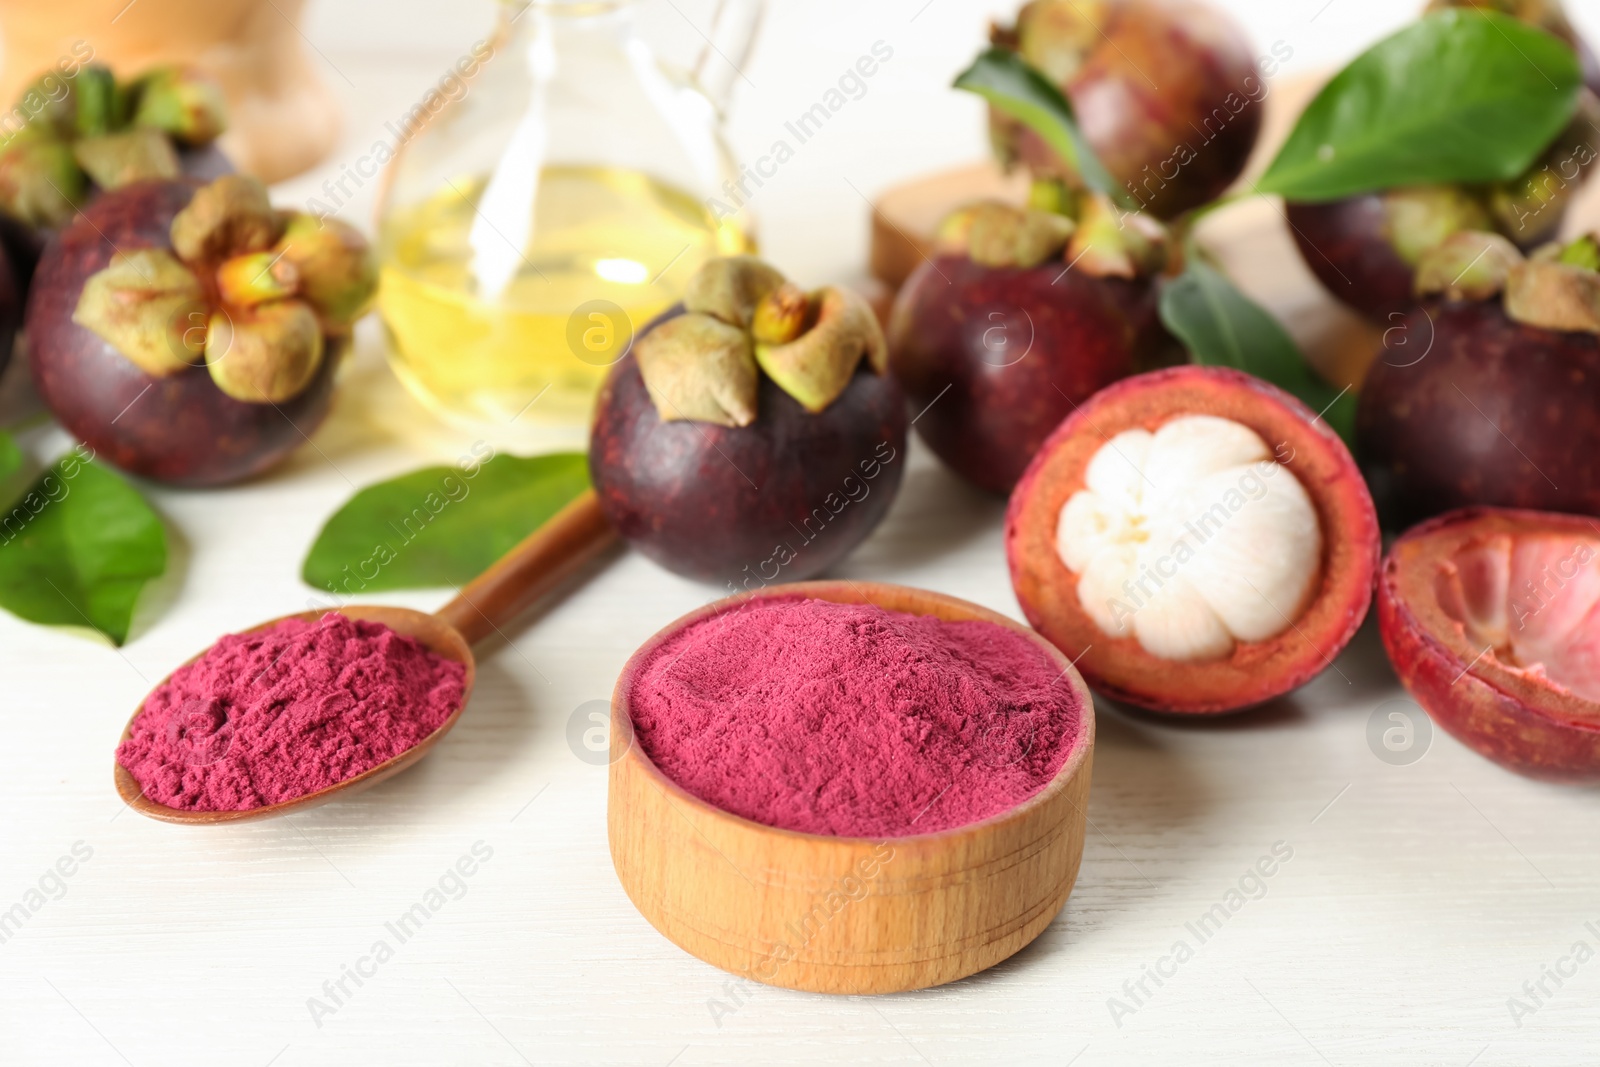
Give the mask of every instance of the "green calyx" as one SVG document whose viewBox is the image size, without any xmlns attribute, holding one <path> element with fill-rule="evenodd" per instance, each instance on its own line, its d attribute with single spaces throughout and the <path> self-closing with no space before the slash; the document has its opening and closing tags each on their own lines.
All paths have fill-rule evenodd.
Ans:
<svg viewBox="0 0 1600 1067">
<path fill-rule="evenodd" d="M 0 152 L 0 211 L 30 226 L 58 229 L 72 219 L 88 190 L 88 178 L 78 164 L 70 144 L 45 137 L 29 126 L 13 137 Z"/>
<path fill-rule="evenodd" d="M 1428 185 L 1396 188 L 1381 193 L 1384 207 L 1384 235 L 1401 259 L 1414 267 L 1425 252 L 1455 233 L 1466 230 L 1489 230 L 1493 226 L 1487 209 L 1479 197 L 1456 185 Z"/>
<path fill-rule="evenodd" d="M 1590 271 L 1600 271 L 1600 244 L 1594 235 L 1582 235 L 1566 245 L 1561 247 L 1556 255 L 1556 262 Z"/>
<path fill-rule="evenodd" d="M 875 374 L 887 373 L 887 344 L 873 311 L 856 292 L 837 287 L 826 287 L 811 296 L 811 325 L 786 343 L 756 344 L 754 354 L 758 365 L 776 383 L 813 415 L 824 410 L 845 390 L 864 357 Z"/>
<path fill-rule="evenodd" d="M 1565 245 L 1553 243 L 1539 248 L 1524 262 L 1512 269 L 1506 280 L 1504 302 L 1507 315 L 1519 322 L 1546 329 L 1600 334 L 1600 243 L 1593 234 L 1587 234 Z"/>
<path fill-rule="evenodd" d="M 278 300 L 250 308 L 213 312 L 206 331 L 205 354 L 207 368 L 215 384 L 225 394 L 237 400 L 258 403 L 282 403 L 300 394 L 310 383 L 322 363 L 326 343 L 316 316 L 307 304 L 296 300 Z"/>
<path fill-rule="evenodd" d="M 1108 43 L 1107 30 L 1123 0 L 1033 0 L 1022 8 L 1013 27 L 993 26 L 990 44 L 953 82 L 953 87 L 978 94 L 988 102 L 988 130 L 992 151 L 1007 171 L 1022 163 L 1034 177 L 1058 182 L 1074 189 L 1087 189 L 1111 197 L 1129 209 L 1135 206 L 1134 198 L 1102 161 L 1080 125 L 1069 94 L 1087 62 Z M 1060 205 L 1033 205 L 1060 213 Z"/>
<path fill-rule="evenodd" d="M 1112 4 L 1107 0 L 1032 0 L 1019 11 L 1015 28 L 1008 34 L 1001 30 L 1000 38 L 1014 38 L 1016 50 L 1033 66 L 1059 85 L 1067 84 L 1076 76 L 1086 57 L 1102 39 L 1102 29 L 1108 20 Z"/>
<path fill-rule="evenodd" d="M 226 123 L 221 91 L 214 83 L 193 71 L 172 67 L 157 68 L 131 82 L 119 82 L 105 66 L 91 65 L 67 78 L 51 71 L 26 88 L 12 111 L 27 121 L 0 143 L 0 210 L 32 226 L 57 228 L 69 221 L 93 184 L 103 190 L 137 181 L 177 177 L 180 167 L 174 143 L 192 147 L 209 143 L 222 133 Z"/>
<path fill-rule="evenodd" d="M 317 312 L 325 333 L 340 334 L 349 332 L 355 322 L 371 308 L 378 286 L 378 267 L 376 257 L 370 245 L 360 232 L 350 225 L 334 219 L 319 220 L 312 216 L 296 213 L 291 215 L 272 252 L 282 264 L 292 265 L 298 277 L 298 292 Z"/>
<path fill-rule="evenodd" d="M 752 256 L 711 259 L 692 278 L 684 294 L 684 313 L 653 328 L 635 344 L 634 351 L 644 383 L 661 421 L 692 420 L 732 427 L 749 426 L 758 417 L 759 373 L 763 372 L 812 414 L 826 409 L 845 390 L 864 358 L 874 373 L 887 373 L 887 345 L 875 316 L 864 300 L 851 291 L 831 286 L 809 294 L 786 280 L 777 270 Z"/>
<path fill-rule="evenodd" d="M 163 132 L 179 143 L 190 146 L 197 146 L 211 143 L 225 131 L 227 122 L 225 101 L 220 87 L 214 82 L 189 70 L 164 66 L 146 74 L 133 84 L 134 101 L 131 120 L 134 126 Z"/>
<path fill-rule="evenodd" d="M 1055 182 L 1035 182 L 1027 208 L 996 201 L 983 201 L 958 208 L 944 219 L 936 230 L 935 247 L 942 254 L 964 255 L 984 267 L 1027 269 L 1063 259 L 1091 276 L 1133 278 L 1157 273 L 1167 261 L 1168 237 L 1167 229 L 1149 215 L 1122 210 L 1103 195 L 1074 193 Z"/>
<path fill-rule="evenodd" d="M 635 349 L 643 380 L 662 421 L 691 420 L 733 427 L 749 426 L 756 419 L 759 376 L 749 336 L 741 329 L 709 314 L 689 312 L 660 324 L 637 342 Z"/>
<path fill-rule="evenodd" d="M 175 178 L 181 173 L 177 155 L 170 141 L 159 132 L 151 129 L 137 128 L 81 138 L 73 146 L 74 158 L 91 180 L 102 189 L 111 189 L 137 181 Z"/>
<path fill-rule="evenodd" d="M 1418 296 L 1441 296 L 1450 300 L 1485 300 L 1502 291 L 1511 271 L 1524 259 L 1516 246 L 1500 234 L 1481 230 L 1464 230 L 1451 235 L 1423 254 L 1416 266 L 1414 288 Z"/>
<path fill-rule="evenodd" d="M 1384 235 L 1401 259 L 1418 270 L 1416 286 L 1419 294 L 1448 294 L 1453 298 L 1478 299 L 1488 286 L 1497 292 L 1499 288 L 1479 269 L 1454 292 L 1436 275 L 1449 272 L 1451 259 L 1461 248 L 1484 249 L 1484 233 L 1495 232 L 1524 250 L 1553 239 L 1571 203 L 1600 155 L 1600 100 L 1584 92 L 1575 119 L 1526 172 L 1511 181 L 1472 186 L 1450 184 L 1402 187 L 1381 192 Z M 1503 250 L 1495 245 L 1493 261 L 1503 260 Z M 1423 278 L 1424 265 L 1432 261 L 1432 274 Z"/>
<path fill-rule="evenodd" d="M 158 377 L 177 373 L 203 359 L 217 388 L 234 399 L 255 403 L 280 403 L 295 397 L 311 382 L 323 361 L 329 338 L 345 336 L 370 304 L 376 287 L 376 268 L 366 240 L 348 226 L 272 209 L 264 187 L 255 179 L 231 174 L 198 189 L 168 227 L 172 249 L 140 249 L 119 255 L 87 280 L 73 319 L 102 337 L 145 373 Z"/>
<path fill-rule="evenodd" d="M 1600 334 L 1600 239 L 1588 233 L 1566 244 L 1549 243 L 1525 258 L 1509 240 L 1497 233 L 1466 230 L 1452 235 L 1422 256 L 1417 268 L 1416 291 L 1419 296 L 1434 296 L 1455 301 L 1480 301 L 1501 297 L 1506 315 L 1518 323 L 1549 330 Z"/>
<path fill-rule="evenodd" d="M 143 248 L 114 254 L 109 265 L 89 277 L 81 293 L 72 320 L 103 338 L 146 374 L 163 378 L 191 366 L 204 350 L 203 332 L 190 328 L 204 321 L 203 289 L 197 276 L 166 249 Z"/>
<path fill-rule="evenodd" d="M 271 247 L 284 232 L 285 224 L 269 201 L 265 187 L 255 179 L 240 175 L 227 175 L 197 190 L 193 198 L 174 218 L 170 226 L 170 239 L 177 254 L 187 262 L 217 261 L 231 255 L 261 251 Z"/>
</svg>

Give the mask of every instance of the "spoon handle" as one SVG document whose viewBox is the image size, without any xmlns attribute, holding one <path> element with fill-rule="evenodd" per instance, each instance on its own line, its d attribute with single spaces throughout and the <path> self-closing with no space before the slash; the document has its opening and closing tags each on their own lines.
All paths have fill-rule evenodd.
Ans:
<svg viewBox="0 0 1600 1067">
<path fill-rule="evenodd" d="M 434 614 L 453 627 L 471 644 L 475 644 L 510 621 L 613 544 L 618 536 L 603 514 L 594 489 L 589 489 L 562 509 L 460 591 L 457 596 Z"/>
</svg>

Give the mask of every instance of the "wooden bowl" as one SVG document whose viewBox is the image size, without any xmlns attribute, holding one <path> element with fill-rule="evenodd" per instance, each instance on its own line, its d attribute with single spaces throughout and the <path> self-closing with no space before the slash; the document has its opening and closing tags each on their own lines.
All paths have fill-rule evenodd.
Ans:
<svg viewBox="0 0 1600 1067">
<path fill-rule="evenodd" d="M 646 919 L 668 939 L 706 962 L 763 983 L 807 991 L 856 994 L 906 991 L 954 981 L 1007 959 L 1041 933 L 1062 908 L 1076 880 L 1083 847 L 1094 735 L 1093 705 L 1087 687 L 1065 656 L 1031 629 L 972 603 L 935 593 L 879 583 L 820 581 L 775 586 L 714 602 L 671 623 L 637 651 L 624 668 L 613 696 L 608 821 L 612 860 L 624 889 Z M 1084 708 L 1074 749 L 1048 786 L 1020 805 L 986 820 L 940 832 L 880 840 L 816 835 L 772 828 L 716 808 L 672 783 L 634 743 L 628 696 L 636 676 L 662 644 L 685 628 L 756 598 L 799 596 L 958 620 L 986 620 L 1028 637 L 1050 656 L 1078 694 Z"/>
</svg>

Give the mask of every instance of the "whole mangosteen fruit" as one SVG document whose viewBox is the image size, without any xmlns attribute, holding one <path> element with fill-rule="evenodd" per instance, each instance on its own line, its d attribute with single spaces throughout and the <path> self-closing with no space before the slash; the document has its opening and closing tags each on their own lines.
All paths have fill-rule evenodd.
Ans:
<svg viewBox="0 0 1600 1067">
<path fill-rule="evenodd" d="M 1168 219 L 1219 196 L 1242 172 L 1259 134 L 1266 84 L 1239 25 L 1210 4 L 1186 0 L 1032 0 L 1020 9 L 1014 27 L 993 30 L 993 44 L 1016 51 L 1065 94 L 1094 153 L 1145 211 Z M 1023 123 L 991 109 L 990 138 L 1002 163 L 1021 163 L 1035 175 L 1080 184 L 1075 169 Z"/>
<path fill-rule="evenodd" d="M 1475 504 L 1600 515 L 1600 276 L 1600 247 L 1592 237 L 1545 247 L 1526 260 L 1508 241 L 1490 233 L 1460 233 L 1423 258 L 1418 282 L 1428 301 L 1387 332 L 1390 339 L 1363 383 L 1355 418 L 1357 454 L 1387 522 L 1398 527 L 1453 508 Z"/>
<path fill-rule="evenodd" d="M 1526 510 L 1471 507 L 1446 513 L 1405 532 L 1393 545 L 1383 564 L 1378 591 L 1378 619 L 1383 645 L 1403 684 L 1437 723 L 1464 744 L 1503 766 L 1530 777 L 1569 782 L 1600 782 L 1600 529 L 1592 518 Z"/>
<path fill-rule="evenodd" d="M 1357 631 L 1369 608 L 1381 545 L 1372 501 L 1346 446 L 1321 418 L 1287 393 L 1244 373 L 1221 367 L 1184 366 L 1139 375 L 1107 387 L 1067 419 L 1042 447 L 1010 499 L 1004 534 L 1014 591 L 1029 622 L 1073 659 L 1092 687 L 1109 697 L 1166 713 L 1213 714 L 1254 705 L 1288 692 L 1323 671 Z"/>
<path fill-rule="evenodd" d="M 341 223 L 273 209 L 259 181 L 227 175 L 207 185 L 188 180 L 139 182 L 101 195 L 46 247 L 29 299 L 26 318 L 32 374 L 39 393 L 66 428 L 108 461 L 130 472 L 177 485 L 206 486 L 238 481 L 272 467 L 308 438 L 328 411 L 337 366 L 355 320 L 365 310 L 376 287 L 376 264 L 362 236 Z"/>
<path fill-rule="evenodd" d="M 984 203 L 961 208 L 941 225 L 936 256 L 917 269 L 900 290 L 889 318 L 890 365 L 911 400 L 917 433 L 947 465 L 976 486 L 999 495 L 1010 491 L 1042 442 L 1068 414 L 1104 386 L 1162 362 L 1174 345 L 1159 322 L 1153 277 L 1166 259 L 1165 232 L 1151 217 L 1119 211 L 1099 196 L 1068 197 L 1062 211 Z"/>
<path fill-rule="evenodd" d="M 710 260 L 691 280 L 682 303 L 647 326 L 609 375 L 599 394 L 590 447 L 591 474 L 602 508 L 621 534 L 643 553 L 674 572 L 740 589 L 804 579 L 825 571 L 862 541 L 884 517 L 902 480 L 907 431 L 904 395 L 887 372 L 885 343 L 876 317 L 861 296 L 837 287 L 806 293 L 761 260 L 740 256 Z"/>
<path fill-rule="evenodd" d="M 195 70 L 170 66 L 157 67 L 134 79 L 120 82 L 102 65 L 88 65 L 69 77 L 53 71 L 39 77 L 21 96 L 12 111 L 27 122 L 0 142 L 0 238 L 26 287 L 47 237 L 68 223 L 76 211 L 101 193 L 137 181 L 191 178 L 208 181 L 232 172 L 232 165 L 214 144 L 227 125 L 221 87 Z"/>
</svg>

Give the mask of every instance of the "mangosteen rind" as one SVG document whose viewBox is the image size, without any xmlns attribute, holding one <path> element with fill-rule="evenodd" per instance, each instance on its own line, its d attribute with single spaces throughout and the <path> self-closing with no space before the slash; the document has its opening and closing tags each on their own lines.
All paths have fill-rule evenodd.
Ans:
<svg viewBox="0 0 1600 1067">
<path fill-rule="evenodd" d="M 1430 541 L 1446 542 L 1477 531 L 1486 537 L 1513 527 L 1541 531 L 1564 530 L 1587 538 L 1593 531 L 1587 518 L 1527 510 L 1477 507 L 1450 511 L 1423 522 L 1400 536 L 1384 559 L 1377 590 L 1377 617 L 1382 644 L 1402 683 L 1433 720 L 1456 739 L 1492 761 L 1525 776 L 1559 782 L 1588 783 L 1600 781 L 1600 720 L 1578 718 L 1558 711 L 1575 699 L 1558 691 L 1540 692 L 1541 681 L 1529 674 L 1513 682 L 1493 667 L 1481 670 L 1484 658 L 1498 653 L 1451 642 L 1449 633 L 1436 632 L 1424 619 L 1432 614 L 1412 599 L 1430 595 L 1432 582 L 1407 580 L 1406 567 L 1432 565 L 1425 552 Z"/>
</svg>

